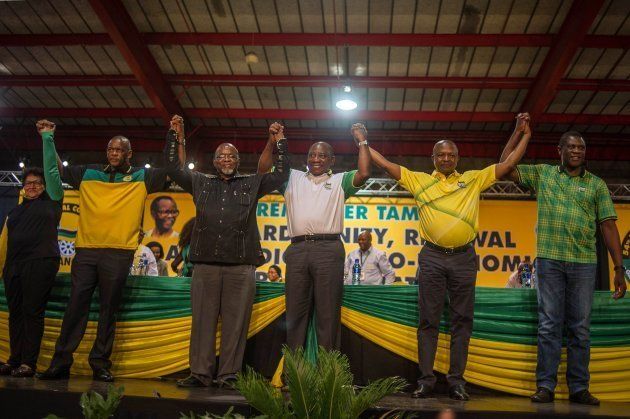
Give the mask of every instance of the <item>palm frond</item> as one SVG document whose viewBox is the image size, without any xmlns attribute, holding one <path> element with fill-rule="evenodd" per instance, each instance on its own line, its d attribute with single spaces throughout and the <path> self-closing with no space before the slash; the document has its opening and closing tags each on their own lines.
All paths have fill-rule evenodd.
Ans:
<svg viewBox="0 0 630 419">
<path fill-rule="evenodd" d="M 314 418 L 318 418 L 320 409 L 318 398 L 322 388 L 321 377 L 319 377 L 317 367 L 310 361 L 306 359 L 303 348 L 299 348 L 293 351 L 286 346 L 283 347 L 285 381 L 289 389 L 292 413 L 297 417 L 303 419 Z"/>
<path fill-rule="evenodd" d="M 407 386 L 407 382 L 403 379 L 399 377 L 387 377 L 374 381 L 358 393 L 358 394 L 354 399 L 350 407 L 349 418 L 358 418 L 361 413 L 378 402 L 382 398 L 387 395 L 403 390 Z"/>
<path fill-rule="evenodd" d="M 234 387 L 244 396 L 250 405 L 268 417 L 281 419 L 290 417 L 290 413 L 284 402 L 284 398 L 279 390 L 275 388 L 261 375 L 248 366 L 245 372 L 237 374 L 237 380 Z"/>
<path fill-rule="evenodd" d="M 318 353 L 318 371 L 321 377 L 322 383 L 321 395 L 319 395 L 320 413 L 320 418 L 342 418 L 347 412 L 353 396 L 353 390 L 352 385 L 353 377 L 351 373 L 348 358 L 337 351 L 328 351 L 320 347 Z"/>
</svg>

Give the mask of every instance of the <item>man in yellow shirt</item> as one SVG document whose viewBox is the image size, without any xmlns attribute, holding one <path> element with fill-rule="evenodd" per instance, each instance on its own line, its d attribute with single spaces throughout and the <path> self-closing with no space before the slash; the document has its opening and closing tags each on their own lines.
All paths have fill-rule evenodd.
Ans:
<svg viewBox="0 0 630 419">
<path fill-rule="evenodd" d="M 419 208 L 420 232 L 424 245 L 420 253 L 419 302 L 420 321 L 418 331 L 418 352 L 420 375 L 418 387 L 411 396 L 424 399 L 433 392 L 436 380 L 433 370 L 438 338 L 440 320 L 444 305 L 445 297 L 448 290 L 451 324 L 450 367 L 447 377 L 450 398 L 457 400 L 469 400 L 463 376 L 466 366 L 469 341 L 472 333 L 476 274 L 476 255 L 473 243 L 477 233 L 479 202 L 480 193 L 489 187 L 498 179 L 509 178 L 524 154 L 531 135 L 528 114 L 519 114 L 513 136 L 523 136 L 514 150 L 505 161 L 480 170 L 472 170 L 460 174 L 455 170 L 459 159 L 457 146 L 451 140 L 442 140 L 435 144 L 432 157 L 435 168 L 432 174 L 411 171 L 387 160 L 379 153 L 370 148 L 372 160 L 413 195 Z"/>
</svg>

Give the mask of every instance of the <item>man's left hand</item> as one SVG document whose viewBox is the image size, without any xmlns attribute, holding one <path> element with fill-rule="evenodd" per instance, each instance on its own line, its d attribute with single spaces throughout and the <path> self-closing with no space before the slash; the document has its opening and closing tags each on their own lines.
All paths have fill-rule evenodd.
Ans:
<svg viewBox="0 0 630 419">
<path fill-rule="evenodd" d="M 185 138 L 184 131 L 184 121 L 182 117 L 178 115 L 174 115 L 171 120 L 170 123 L 170 129 L 174 130 L 176 132 L 178 140 L 180 141 L 184 139 Z"/>
<path fill-rule="evenodd" d="M 626 282 L 624 277 L 625 273 L 623 270 L 616 270 L 614 278 L 614 286 L 615 290 L 612 297 L 616 300 L 617 299 L 623 298 L 626 292 L 627 287 Z"/>
<path fill-rule="evenodd" d="M 354 140 L 357 144 L 360 142 L 368 140 L 367 139 L 367 130 L 364 124 L 360 123 L 356 123 L 352 125 L 351 130 L 352 135 Z"/>
</svg>

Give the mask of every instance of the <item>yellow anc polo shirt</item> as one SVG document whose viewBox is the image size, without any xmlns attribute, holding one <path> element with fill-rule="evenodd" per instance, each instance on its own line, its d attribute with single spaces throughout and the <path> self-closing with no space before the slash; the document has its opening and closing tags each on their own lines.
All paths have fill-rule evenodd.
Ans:
<svg viewBox="0 0 630 419">
<path fill-rule="evenodd" d="M 80 213 L 75 248 L 109 248 L 135 250 L 138 246 L 138 235 L 141 224 L 145 201 L 147 194 L 157 191 L 164 187 L 166 179 L 166 169 L 150 169 L 129 167 L 125 172 L 112 171 L 109 166 L 88 165 L 64 167 L 62 179 L 79 190 L 79 197 Z"/>
<path fill-rule="evenodd" d="M 455 172 L 447 177 L 435 170 L 431 175 L 421 172 L 413 172 L 401 166 L 401 177 L 399 184 L 412 194 L 419 209 L 420 235 L 425 240 L 446 248 L 452 248 L 462 246 L 474 240 L 478 229 L 478 217 L 480 193 L 492 185 L 496 180 L 494 164 L 482 170 L 473 170 L 462 173 Z"/>
</svg>

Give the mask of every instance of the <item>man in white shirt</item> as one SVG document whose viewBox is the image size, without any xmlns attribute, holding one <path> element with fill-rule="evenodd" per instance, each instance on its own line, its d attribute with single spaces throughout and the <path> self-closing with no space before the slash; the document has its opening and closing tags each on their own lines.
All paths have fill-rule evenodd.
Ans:
<svg viewBox="0 0 630 419">
<path fill-rule="evenodd" d="M 130 275 L 143 276 L 158 276 L 158 269 L 156 260 L 152 250 L 148 247 L 142 244 L 141 243 L 146 234 L 140 229 L 138 247 L 135 252 L 132 265 L 130 269 Z"/>
<path fill-rule="evenodd" d="M 345 284 L 352 284 L 352 272 L 355 261 L 358 260 L 361 267 L 361 274 L 360 285 L 389 285 L 393 283 L 395 279 L 395 273 L 389 261 L 385 252 L 375 248 L 372 245 L 372 234 L 367 230 L 361 233 L 358 237 L 359 248 L 349 253 L 346 259 L 344 273 L 344 280 Z"/>
<path fill-rule="evenodd" d="M 340 236 L 343 229 L 345 199 L 357 192 L 370 176 L 371 159 L 367 141 L 367 131 L 362 124 L 354 124 L 351 131 L 359 149 L 358 170 L 333 174 L 331 168 L 336 160 L 332 147 L 323 141 L 311 145 L 307 158 L 308 171 L 291 170 L 289 181 L 281 191 L 285 198 L 288 232 L 292 242 L 284 254 L 287 263 L 285 292 L 286 296 L 287 345 L 293 349 L 304 345 L 310 316 L 314 309 L 316 313 L 317 344 L 329 349 L 338 347 L 338 341 L 343 284 L 343 275 L 345 252 Z M 258 172 L 265 173 L 271 169 L 273 143 L 271 137 L 259 161 Z"/>
</svg>

